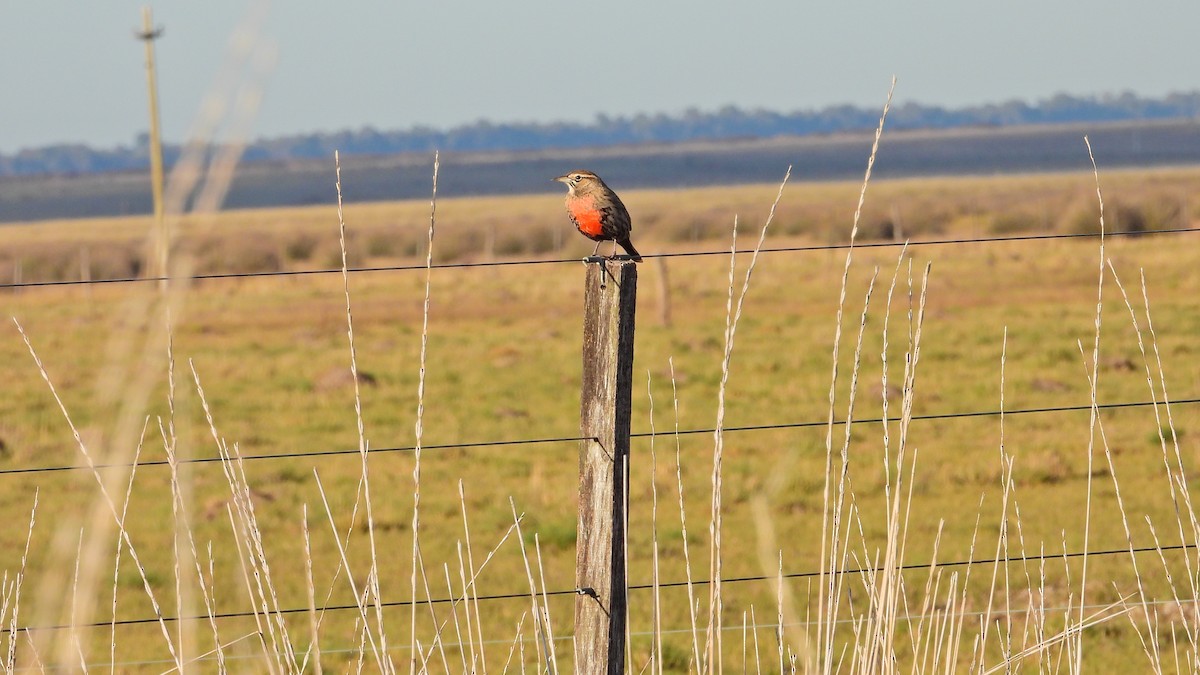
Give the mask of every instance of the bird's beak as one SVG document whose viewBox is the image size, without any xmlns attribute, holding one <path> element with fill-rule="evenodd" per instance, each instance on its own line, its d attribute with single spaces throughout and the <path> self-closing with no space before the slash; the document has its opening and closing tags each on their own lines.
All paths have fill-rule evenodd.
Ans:
<svg viewBox="0 0 1200 675">
<path fill-rule="evenodd" d="M 569 179 L 569 174 L 565 174 L 557 177 L 553 179 L 553 181 L 566 183 Z"/>
</svg>

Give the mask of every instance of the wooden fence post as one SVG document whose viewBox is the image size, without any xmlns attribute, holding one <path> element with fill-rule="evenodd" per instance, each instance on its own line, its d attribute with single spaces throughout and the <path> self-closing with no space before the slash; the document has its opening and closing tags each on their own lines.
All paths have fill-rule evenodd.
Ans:
<svg viewBox="0 0 1200 675">
<path fill-rule="evenodd" d="M 661 325 L 665 327 L 671 327 L 671 293 L 667 261 L 666 257 L 660 257 L 656 259 L 658 267 L 658 288 L 659 310 L 659 320 Z"/>
<path fill-rule="evenodd" d="M 576 587 L 580 592 L 575 601 L 575 673 L 624 673 L 627 612 L 625 556 L 626 499 L 630 425 L 637 271 L 633 261 L 619 260 L 589 264 L 586 276 L 581 407 L 581 436 L 589 439 L 580 443 Z"/>
</svg>

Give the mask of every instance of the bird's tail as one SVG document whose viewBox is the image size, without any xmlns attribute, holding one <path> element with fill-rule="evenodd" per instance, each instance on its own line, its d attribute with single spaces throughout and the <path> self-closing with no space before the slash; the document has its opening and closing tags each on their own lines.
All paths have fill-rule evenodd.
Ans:
<svg viewBox="0 0 1200 675">
<path fill-rule="evenodd" d="M 629 238 L 626 238 L 617 242 L 624 249 L 634 262 L 643 262 L 643 258 L 633 246 Z"/>
</svg>

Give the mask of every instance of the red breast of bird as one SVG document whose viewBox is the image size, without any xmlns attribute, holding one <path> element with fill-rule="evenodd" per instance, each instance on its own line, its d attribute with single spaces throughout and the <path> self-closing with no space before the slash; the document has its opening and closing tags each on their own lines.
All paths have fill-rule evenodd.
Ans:
<svg viewBox="0 0 1200 675">
<path fill-rule="evenodd" d="M 580 232 L 594 240 L 603 236 L 602 212 L 596 207 L 593 199 L 586 197 L 576 197 L 568 200 L 567 207 L 572 219 Z"/>
</svg>

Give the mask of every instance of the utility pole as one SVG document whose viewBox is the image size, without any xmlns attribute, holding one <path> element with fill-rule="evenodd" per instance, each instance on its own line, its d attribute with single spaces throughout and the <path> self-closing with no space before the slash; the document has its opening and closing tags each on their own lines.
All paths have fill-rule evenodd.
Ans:
<svg viewBox="0 0 1200 675">
<path fill-rule="evenodd" d="M 135 37 L 144 43 L 150 119 L 149 142 L 150 166 L 155 226 L 156 235 L 155 240 L 154 260 L 147 267 L 147 274 L 163 278 L 159 287 L 165 289 L 168 263 L 168 238 L 165 225 L 163 200 L 164 190 L 164 176 L 159 117 L 154 41 L 163 35 L 165 29 L 153 26 L 151 8 L 145 5 L 142 10 L 142 27 L 140 31 L 135 31 Z"/>
<path fill-rule="evenodd" d="M 576 673 L 619 675 L 625 672 L 625 639 L 627 616 L 625 554 L 625 535 L 628 523 L 627 502 L 637 269 L 631 260 L 600 260 L 593 265 L 590 257 L 586 276 L 581 411 L 581 436 L 587 439 L 580 444 L 576 585 L 574 653 Z"/>
</svg>

